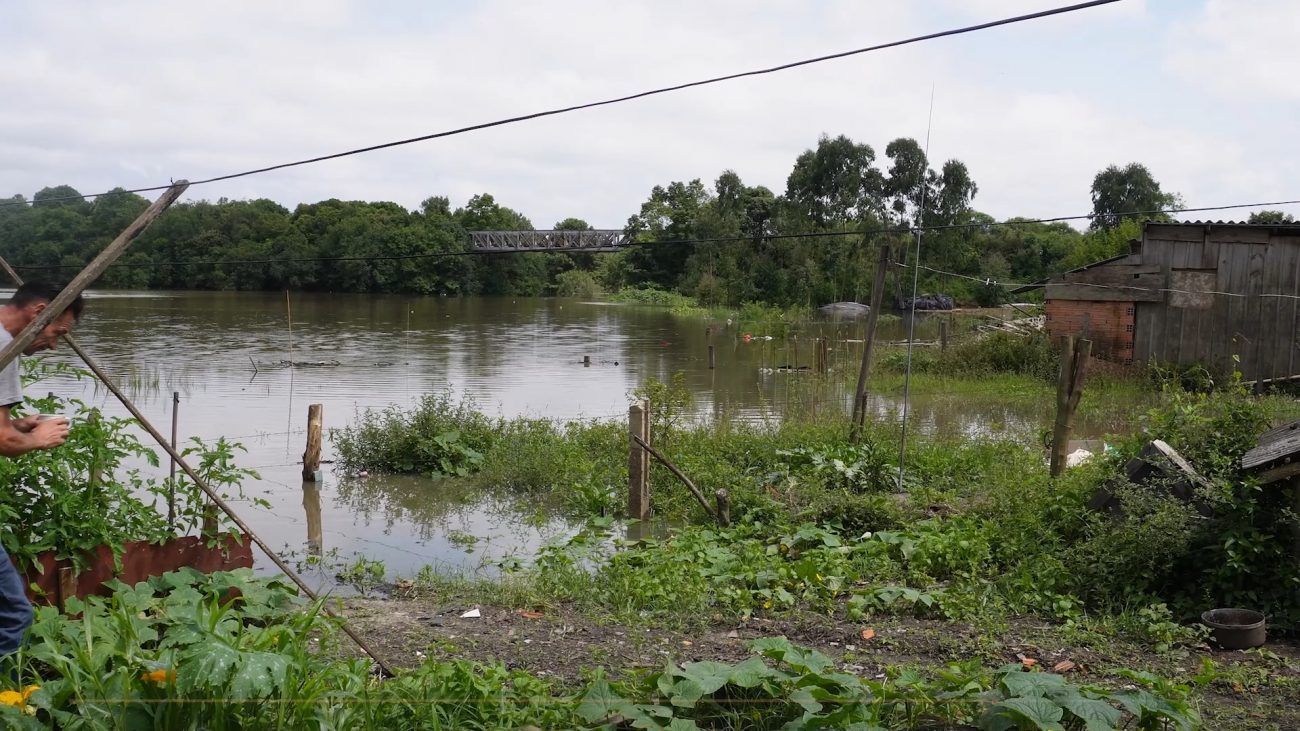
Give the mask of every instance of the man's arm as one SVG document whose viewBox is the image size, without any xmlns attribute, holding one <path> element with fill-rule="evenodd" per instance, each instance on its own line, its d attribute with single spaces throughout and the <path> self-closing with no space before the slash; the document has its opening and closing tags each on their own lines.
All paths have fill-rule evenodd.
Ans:
<svg viewBox="0 0 1300 731">
<path fill-rule="evenodd" d="M 37 422 L 26 433 L 20 429 L 19 425 L 25 426 L 26 419 L 15 420 L 11 418 L 9 406 L 0 407 L 0 456 L 15 457 L 39 449 L 48 449 L 62 445 L 66 440 L 69 428 L 67 419 L 57 418 Z"/>
</svg>

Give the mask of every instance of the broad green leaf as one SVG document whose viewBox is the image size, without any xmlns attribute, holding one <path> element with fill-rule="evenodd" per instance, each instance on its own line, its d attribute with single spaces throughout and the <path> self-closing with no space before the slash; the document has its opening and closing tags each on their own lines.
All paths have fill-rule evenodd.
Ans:
<svg viewBox="0 0 1300 731">
<path fill-rule="evenodd" d="M 685 708 L 692 708 L 706 692 L 696 680 L 689 678 L 681 678 L 673 685 L 669 694 L 669 699 L 672 705 Z"/>
<path fill-rule="evenodd" d="M 1049 695 L 1065 685 L 1065 681 L 1061 676 L 1042 672 L 1010 672 L 1002 678 L 1002 682 L 1009 696 L 1026 696 L 1041 697 Z"/>
<path fill-rule="evenodd" d="M 232 672 L 240 658 L 240 652 L 214 639 L 190 647 L 181 657 L 181 667 L 177 669 L 177 681 L 183 691 L 200 691 L 224 688 Z"/>
<path fill-rule="evenodd" d="M 1066 710 L 1085 722 L 1086 731 L 1112 731 L 1121 723 L 1123 715 L 1119 710 L 1105 701 L 1077 696 L 1060 701 Z"/>
<path fill-rule="evenodd" d="M 228 691 L 231 698 L 236 699 L 263 698 L 283 689 L 285 678 L 290 662 L 288 657 L 277 653 L 263 652 L 252 652 L 243 655 L 231 680 Z"/>
<path fill-rule="evenodd" d="M 606 680 L 602 677 L 597 677 L 591 684 L 583 695 L 576 711 L 587 723 L 593 723 L 610 717 L 617 713 L 617 708 L 625 704 L 625 700 L 616 694 Z"/>
<path fill-rule="evenodd" d="M 768 678 L 774 677 L 776 673 L 771 669 L 759 657 L 751 657 L 730 669 L 729 682 L 741 688 L 749 688 L 756 687 Z"/>
<path fill-rule="evenodd" d="M 683 671 L 686 676 L 697 683 L 704 694 L 711 694 L 727 684 L 732 667 L 726 664 L 713 661 L 691 662 L 683 666 Z"/>
<path fill-rule="evenodd" d="M 799 705 L 807 711 L 811 713 L 816 713 L 821 711 L 823 707 L 821 703 L 815 698 L 813 692 L 808 688 L 799 688 L 790 694 L 789 700 Z"/>
<path fill-rule="evenodd" d="M 1034 728 L 1043 731 L 1066 731 L 1060 723 L 1063 716 L 1063 709 L 1051 701 L 1041 697 L 1018 697 L 1005 700 L 997 705 L 1000 713 L 1028 721 L 1035 724 Z"/>
</svg>

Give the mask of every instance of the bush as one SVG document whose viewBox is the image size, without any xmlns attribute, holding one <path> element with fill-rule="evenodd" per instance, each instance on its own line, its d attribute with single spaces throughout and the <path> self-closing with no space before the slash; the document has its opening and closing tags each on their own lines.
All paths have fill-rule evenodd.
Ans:
<svg viewBox="0 0 1300 731">
<path fill-rule="evenodd" d="M 556 295 L 563 297 L 572 297 L 591 298 L 600 294 L 600 288 L 592 274 L 581 270 L 570 270 L 559 274 L 556 278 Z"/>
<path fill-rule="evenodd" d="M 464 476 L 477 471 L 483 463 L 483 455 L 496 441 L 501 425 L 476 411 L 472 402 L 453 403 L 449 392 L 425 396 L 413 411 L 405 412 L 395 407 L 382 410 L 366 410 L 356 425 L 330 431 L 338 452 L 339 463 L 346 470 L 373 470 L 400 473 L 422 473 L 434 476 Z"/>
</svg>

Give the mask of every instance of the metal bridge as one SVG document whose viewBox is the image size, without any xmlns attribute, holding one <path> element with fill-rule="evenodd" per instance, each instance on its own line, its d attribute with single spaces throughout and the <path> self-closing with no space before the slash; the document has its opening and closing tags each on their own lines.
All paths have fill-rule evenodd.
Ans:
<svg viewBox="0 0 1300 731">
<path fill-rule="evenodd" d="M 518 231 L 470 231 L 470 249 L 479 252 L 567 251 L 616 252 L 628 244 L 629 239 L 622 230 L 588 230 L 584 231 L 556 230 L 522 230 Z"/>
</svg>

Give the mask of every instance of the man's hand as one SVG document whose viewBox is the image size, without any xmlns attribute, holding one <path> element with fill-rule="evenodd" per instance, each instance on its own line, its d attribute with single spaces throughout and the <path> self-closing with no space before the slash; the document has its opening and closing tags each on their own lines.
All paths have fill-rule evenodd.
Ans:
<svg viewBox="0 0 1300 731">
<path fill-rule="evenodd" d="M 64 444 L 68 436 L 70 427 L 67 419 L 63 417 L 55 417 L 37 421 L 29 431 L 29 435 L 36 443 L 36 449 L 47 449 L 57 447 Z"/>
<path fill-rule="evenodd" d="M 10 420 L 15 429 L 21 433 L 30 433 L 40 421 L 40 414 L 32 414 L 24 417 Z"/>
</svg>

